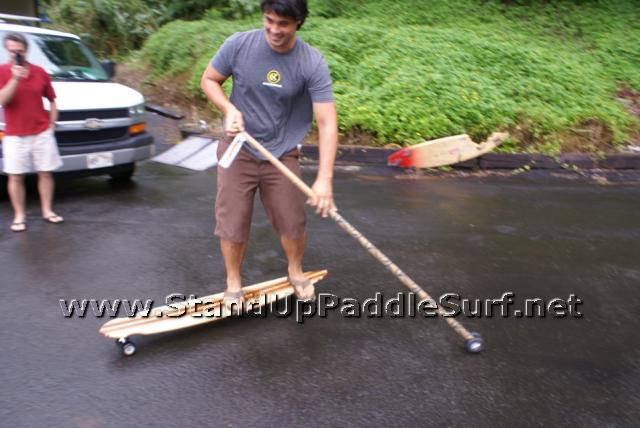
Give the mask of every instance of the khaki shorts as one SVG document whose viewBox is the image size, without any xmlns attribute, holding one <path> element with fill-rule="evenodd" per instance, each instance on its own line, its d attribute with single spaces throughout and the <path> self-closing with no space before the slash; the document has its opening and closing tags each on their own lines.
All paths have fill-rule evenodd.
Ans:
<svg viewBox="0 0 640 428">
<path fill-rule="evenodd" d="M 296 239 L 304 234 L 306 225 L 305 196 L 298 188 L 269 162 L 257 159 L 242 149 L 228 169 L 217 167 L 217 192 L 215 210 L 216 219 L 215 236 L 234 242 L 248 242 L 255 194 L 259 188 L 260 198 L 275 232 L 280 236 Z M 280 159 L 293 173 L 300 177 L 299 154 L 297 149 L 284 154 Z M 218 160 L 231 142 L 223 138 L 218 145 Z"/>
<path fill-rule="evenodd" d="M 60 157 L 53 130 L 50 128 L 38 134 L 27 136 L 15 136 L 5 135 L 2 140 L 2 147 L 4 171 L 7 174 L 23 174 L 38 171 L 53 171 L 60 167 L 63 163 Z"/>
</svg>

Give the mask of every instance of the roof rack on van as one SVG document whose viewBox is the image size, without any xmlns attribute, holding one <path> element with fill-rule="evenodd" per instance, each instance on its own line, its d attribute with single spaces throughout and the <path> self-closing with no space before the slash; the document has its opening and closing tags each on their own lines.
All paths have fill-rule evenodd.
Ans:
<svg viewBox="0 0 640 428">
<path fill-rule="evenodd" d="M 6 14 L 0 13 L 0 22 L 13 21 L 17 21 L 29 23 L 35 22 L 38 23 L 42 22 L 46 22 L 45 20 L 38 17 L 26 16 L 10 14 Z"/>
</svg>

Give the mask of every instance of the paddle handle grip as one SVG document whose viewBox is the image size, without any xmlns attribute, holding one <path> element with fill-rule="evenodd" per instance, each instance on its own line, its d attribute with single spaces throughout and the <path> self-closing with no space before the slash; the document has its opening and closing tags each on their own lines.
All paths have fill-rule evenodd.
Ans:
<svg viewBox="0 0 640 428">
<path fill-rule="evenodd" d="M 330 216 L 339 226 L 355 239 L 377 260 L 384 266 L 406 286 L 411 291 L 418 295 L 421 300 L 428 300 L 433 304 L 437 303 L 432 297 L 405 273 L 382 252 L 353 226 L 348 222 L 336 211 L 331 211 Z M 288 178 L 304 193 L 311 198 L 315 198 L 315 192 L 308 186 L 296 175 L 286 167 L 283 163 L 267 150 L 262 145 L 246 132 L 243 135 L 248 143 L 252 146 Z M 438 314 L 443 317 L 450 327 L 466 340 L 472 339 L 473 335 L 461 324 L 450 316 L 448 316 L 444 310 L 438 306 Z"/>
</svg>

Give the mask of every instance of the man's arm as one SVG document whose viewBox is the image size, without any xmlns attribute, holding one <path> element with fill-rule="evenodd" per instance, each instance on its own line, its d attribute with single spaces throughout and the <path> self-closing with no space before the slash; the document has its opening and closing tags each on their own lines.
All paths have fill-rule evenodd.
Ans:
<svg viewBox="0 0 640 428">
<path fill-rule="evenodd" d="M 50 127 L 55 130 L 55 124 L 58 118 L 58 112 L 57 105 L 55 101 L 50 101 L 50 114 L 49 112 Z"/>
<path fill-rule="evenodd" d="M 229 136 L 234 136 L 238 133 L 244 131 L 244 126 L 242 114 L 229 100 L 223 90 L 222 85 L 227 78 L 219 72 L 209 63 L 201 79 L 201 87 L 207 97 L 224 115 L 224 127 L 225 133 Z"/>
<path fill-rule="evenodd" d="M 328 216 L 329 212 L 336 209 L 333 198 L 333 173 L 338 141 L 338 133 L 337 114 L 335 102 L 313 103 L 313 108 L 319 132 L 319 168 L 316 180 L 312 187 L 317 196 L 316 200 L 310 201 L 311 205 L 316 207 L 316 212 L 320 214 L 324 217 Z"/>
<path fill-rule="evenodd" d="M 25 67 L 14 65 L 11 70 L 12 72 L 12 76 L 8 81 L 0 90 L 0 106 L 3 106 L 7 104 L 12 100 L 18 86 L 19 80 L 27 76 L 28 71 Z"/>
</svg>

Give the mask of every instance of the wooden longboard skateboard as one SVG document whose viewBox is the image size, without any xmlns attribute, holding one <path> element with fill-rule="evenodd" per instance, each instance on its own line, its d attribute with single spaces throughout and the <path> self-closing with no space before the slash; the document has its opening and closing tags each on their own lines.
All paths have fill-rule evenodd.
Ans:
<svg viewBox="0 0 640 428">
<path fill-rule="evenodd" d="M 116 340 L 125 355 L 134 355 L 136 348 L 129 338 L 135 335 L 149 335 L 167 332 L 200 325 L 226 318 L 230 316 L 223 303 L 223 292 L 195 299 L 177 302 L 151 310 L 146 314 L 128 318 L 120 318 L 108 321 L 99 330 L 100 334 Z M 252 311 L 294 294 L 294 289 L 286 277 L 276 279 L 244 287 L 242 288 L 245 300 L 244 312 Z M 328 270 L 315 271 L 305 272 L 305 276 L 314 284 L 327 276 Z"/>
<path fill-rule="evenodd" d="M 465 134 L 447 137 L 424 142 L 413 146 L 402 149 L 389 155 L 387 163 L 391 166 L 396 166 L 404 168 L 431 168 L 455 164 L 461 162 L 478 157 L 491 151 L 503 142 L 509 135 L 505 133 L 493 133 L 485 142 L 478 144 L 474 142 L 469 136 Z"/>
</svg>

